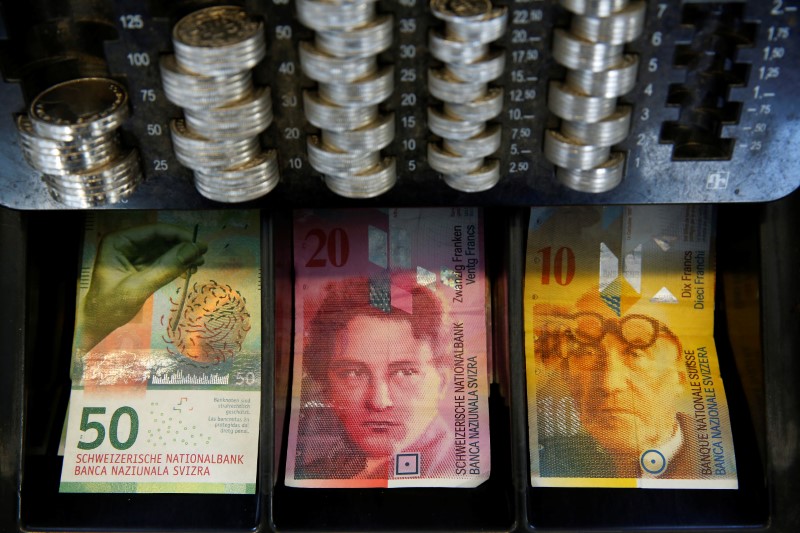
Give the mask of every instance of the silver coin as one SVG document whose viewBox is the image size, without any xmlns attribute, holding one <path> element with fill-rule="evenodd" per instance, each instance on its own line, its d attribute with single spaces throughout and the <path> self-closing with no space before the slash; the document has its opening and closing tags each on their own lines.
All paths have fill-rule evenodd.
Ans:
<svg viewBox="0 0 800 533">
<path fill-rule="evenodd" d="M 329 189 L 335 193 L 348 198 L 372 198 L 385 193 L 395 185 L 397 177 L 395 159 L 386 157 L 379 164 L 352 175 L 345 177 L 330 175 L 325 175 L 324 180 Z"/>
<path fill-rule="evenodd" d="M 611 115 L 595 123 L 575 122 L 566 120 L 561 122 L 561 132 L 567 137 L 574 139 L 583 144 L 591 144 L 601 146 L 611 146 L 623 141 L 629 135 L 631 120 L 631 106 L 618 106 Z"/>
<path fill-rule="evenodd" d="M 625 154 L 618 152 L 611 152 L 609 158 L 600 165 L 590 169 L 580 170 L 557 167 L 556 175 L 559 182 L 572 189 L 583 192 L 600 193 L 608 191 L 619 185 L 623 178 L 624 172 Z"/>
<path fill-rule="evenodd" d="M 468 158 L 448 151 L 436 143 L 428 143 L 428 163 L 431 168 L 445 175 L 452 174 L 466 174 L 476 171 L 484 165 L 484 157 Z"/>
<path fill-rule="evenodd" d="M 395 138 L 395 121 L 393 113 L 378 116 L 378 119 L 357 129 L 345 131 L 322 130 L 322 143 L 342 151 L 361 152 L 378 151 L 390 145 Z"/>
<path fill-rule="evenodd" d="M 238 139 L 256 136 L 268 128 L 273 118 L 271 99 L 269 87 L 259 87 L 253 94 L 242 100 L 234 102 L 222 107 L 201 109 L 185 109 L 184 113 L 186 123 L 190 129 L 202 136 L 212 139 Z"/>
<path fill-rule="evenodd" d="M 302 24 L 316 31 L 341 30 L 347 30 L 360 27 L 369 23 L 375 18 L 375 1 L 359 1 L 355 0 L 345 1 L 313 0 L 296 0 L 296 10 L 298 18 Z"/>
<path fill-rule="evenodd" d="M 639 60 L 637 55 L 631 54 L 623 54 L 620 63 L 600 72 L 592 72 L 587 70 L 567 69 L 566 84 L 586 94 L 610 98 L 615 98 L 628 93 L 635 87 L 638 70 Z"/>
<path fill-rule="evenodd" d="M 486 56 L 472 63 L 449 63 L 445 65 L 445 69 L 449 71 L 453 76 L 467 83 L 487 83 L 494 80 L 502 76 L 505 66 L 505 52 L 500 49 L 491 50 Z"/>
<path fill-rule="evenodd" d="M 345 177 L 365 171 L 381 163 L 380 151 L 364 152 L 352 152 L 342 151 L 324 144 L 318 136 L 310 135 L 307 140 L 309 164 L 317 171 L 323 174 Z"/>
<path fill-rule="evenodd" d="M 263 22 L 238 6 L 216 6 L 199 10 L 188 15 L 179 21 L 173 29 L 173 42 L 177 64 L 190 71 L 207 76 L 221 76 L 252 69 L 266 56 L 266 47 Z"/>
<path fill-rule="evenodd" d="M 455 117 L 442 110 L 435 107 L 428 107 L 428 127 L 434 134 L 446 139 L 467 139 L 483 132 L 486 128 L 486 123 L 483 121 L 473 122 L 464 120 L 459 117 Z"/>
<path fill-rule="evenodd" d="M 167 55 L 160 58 L 160 70 L 165 94 L 168 100 L 181 107 L 188 108 L 219 107 L 243 98 L 253 91 L 252 72 L 248 70 L 225 76 L 202 76 L 188 71 L 179 66 L 173 55 Z"/>
<path fill-rule="evenodd" d="M 559 63 L 571 69 L 579 69 L 597 72 L 610 68 L 620 63 L 624 46 L 620 44 L 613 45 L 604 43 L 594 43 L 580 38 L 561 28 L 555 28 L 554 33 L 552 54 L 554 59 Z"/>
<path fill-rule="evenodd" d="M 452 22 L 475 20 L 481 20 L 487 17 L 492 11 L 492 4 L 490 0 L 432 0 L 430 4 L 430 8 L 433 15 L 438 18 L 445 21 Z"/>
<path fill-rule="evenodd" d="M 31 166 L 42 173 L 59 176 L 82 172 L 101 167 L 116 158 L 120 152 L 119 143 L 106 143 L 106 144 L 93 150 L 84 150 L 67 153 L 45 153 L 23 146 L 23 154 Z"/>
<path fill-rule="evenodd" d="M 432 56 L 440 61 L 447 63 L 470 63 L 478 60 L 486 55 L 489 50 L 489 45 L 484 43 L 476 42 L 466 42 L 447 39 L 438 29 L 432 29 L 429 34 L 429 51 Z"/>
<path fill-rule="evenodd" d="M 192 72 L 205 76 L 228 76 L 252 69 L 266 56 L 266 44 L 262 42 L 252 48 L 245 51 L 230 52 L 223 50 L 213 49 L 215 54 L 208 54 L 198 57 L 192 57 L 179 53 L 179 47 L 175 48 L 176 59 L 181 67 Z M 235 61 L 229 58 L 235 56 Z"/>
<path fill-rule="evenodd" d="M 263 24 L 255 17 L 249 14 L 242 8 L 235 6 L 215 6 L 196 11 L 180 19 L 173 29 L 173 40 L 178 43 L 193 47 L 208 48 L 218 48 L 237 44 L 252 38 L 263 32 Z"/>
<path fill-rule="evenodd" d="M 446 184 L 452 188 L 460 191 L 469 193 L 485 191 L 495 186 L 500 181 L 500 165 L 498 160 L 494 159 L 490 159 L 485 161 L 484 165 L 478 169 L 468 174 L 445 174 L 443 178 Z"/>
<path fill-rule="evenodd" d="M 139 156 L 137 149 L 129 149 L 104 166 L 90 169 L 80 172 L 56 176 L 48 175 L 57 186 L 65 190 L 74 189 L 88 193 L 93 193 L 100 189 L 117 186 L 122 182 L 129 182 L 140 178 Z"/>
<path fill-rule="evenodd" d="M 208 188 L 205 182 L 199 182 L 195 177 L 195 186 L 198 192 L 204 197 L 211 200 L 223 203 L 241 203 L 255 200 L 264 196 L 273 190 L 279 182 L 279 180 L 266 180 L 260 183 L 244 188 L 237 188 L 235 192 L 227 191 L 219 191 L 213 188 Z"/>
<path fill-rule="evenodd" d="M 27 115 L 19 115 L 16 120 L 23 155 L 28 163 L 34 168 L 46 174 L 58 175 L 78 172 L 91 168 L 102 166 L 114 159 L 120 153 L 119 140 L 116 132 L 94 137 L 90 137 L 74 141 L 57 141 L 40 137 L 34 133 L 32 125 Z"/>
<path fill-rule="evenodd" d="M 501 147 L 501 130 L 500 125 L 489 125 L 486 130 L 475 136 L 467 139 L 444 139 L 442 143 L 444 150 L 451 153 L 456 154 L 465 158 L 484 158 L 489 156 L 496 152 Z"/>
<path fill-rule="evenodd" d="M 117 186 L 99 192 L 86 194 L 76 193 L 72 191 L 66 191 L 58 188 L 57 184 L 51 185 L 47 180 L 46 174 L 43 179 L 47 186 L 48 191 L 51 197 L 57 202 L 71 208 L 90 208 L 103 206 L 117 203 L 131 196 L 139 184 L 140 180 L 123 183 Z"/>
<path fill-rule="evenodd" d="M 485 96 L 488 89 L 486 83 L 476 82 L 465 82 L 455 77 L 446 69 L 428 69 L 428 89 L 431 95 L 440 100 L 453 103 L 464 103 L 473 101 L 481 98 Z"/>
<path fill-rule="evenodd" d="M 318 89 L 320 96 L 325 99 L 342 106 L 364 106 L 377 105 L 390 97 L 394 89 L 394 68 L 389 65 L 381 67 L 378 71 L 348 83 L 320 83 Z"/>
<path fill-rule="evenodd" d="M 457 117 L 463 120 L 474 122 L 491 120 L 496 117 L 502 112 L 504 92 L 502 88 L 491 87 L 484 96 L 470 102 L 462 103 L 455 103 L 445 102 L 444 106 L 444 110 L 446 114 Z"/>
<path fill-rule="evenodd" d="M 377 71 L 377 57 L 373 55 L 366 57 L 350 57 L 344 58 L 332 56 L 323 52 L 308 42 L 301 42 L 299 46 L 299 53 L 302 70 L 309 78 L 322 83 L 350 83 Z"/>
<path fill-rule="evenodd" d="M 34 132 L 39 136 L 61 141 L 72 141 L 81 138 L 106 135 L 119 128 L 129 115 L 128 94 L 124 87 L 116 81 L 105 78 L 80 78 L 55 85 L 47 89 L 34 98 L 29 110 L 29 115 Z"/>
<path fill-rule="evenodd" d="M 42 178 L 51 196 L 58 202 L 70 207 L 83 208 L 101 206 L 117 202 L 131 194 L 142 180 L 142 175 L 137 150 L 130 150 L 127 155 L 123 156 L 100 168 L 72 175 L 56 176 L 44 174 Z"/>
<path fill-rule="evenodd" d="M 316 92 L 304 91 L 304 109 L 307 120 L 316 127 L 333 131 L 343 131 L 356 129 L 372 122 L 378 118 L 378 105 L 352 106 L 341 106 L 324 99 Z"/>
<path fill-rule="evenodd" d="M 630 0 L 561 0 L 561 4 L 570 11 L 578 15 L 582 15 L 598 17 L 606 17 L 625 8 Z"/>
<path fill-rule="evenodd" d="M 170 123 L 171 136 L 176 157 L 183 166 L 192 169 L 206 169 L 229 168 L 243 165 L 260 153 L 261 147 L 257 137 L 229 140 L 214 140 L 203 137 L 190 130 L 182 119 L 173 119 Z"/>
<path fill-rule="evenodd" d="M 277 155 L 274 149 L 261 153 L 245 165 L 231 169 L 204 171 L 194 170 L 195 185 L 199 193 L 207 198 L 220 202 L 231 203 L 249 201 L 267 194 L 279 183 L 279 172 L 277 162 Z"/>
<path fill-rule="evenodd" d="M 582 94 L 571 87 L 560 81 L 551 81 L 549 85 L 548 108 L 557 116 L 563 119 L 572 121 L 597 122 L 611 115 L 616 110 L 616 99 Z"/>
<path fill-rule="evenodd" d="M 644 28 L 646 4 L 640 0 L 631 3 L 621 10 L 613 13 L 607 17 L 585 16 L 572 16 L 571 32 L 581 38 L 593 42 L 602 42 L 610 44 L 623 44 L 636 40 L 642 33 Z"/>
<path fill-rule="evenodd" d="M 491 9 L 493 10 L 484 17 L 480 19 L 460 19 L 458 22 L 454 21 L 447 22 L 445 28 L 445 36 L 450 39 L 469 42 L 489 43 L 498 40 L 505 34 L 507 27 L 507 19 L 508 9 L 504 7 Z"/>
<path fill-rule="evenodd" d="M 382 15 L 364 25 L 348 30 L 330 30 L 318 31 L 315 36 L 315 42 L 316 48 L 330 55 L 337 57 L 363 57 L 378 54 L 388 49 L 392 45 L 393 31 L 393 18 L 389 15 Z"/>
<path fill-rule="evenodd" d="M 600 164 L 608 158 L 611 149 L 607 146 L 587 145 L 567 137 L 555 130 L 547 130 L 545 135 L 544 148 L 545 157 L 556 166 L 573 169 L 587 169 L 592 168 Z"/>
</svg>

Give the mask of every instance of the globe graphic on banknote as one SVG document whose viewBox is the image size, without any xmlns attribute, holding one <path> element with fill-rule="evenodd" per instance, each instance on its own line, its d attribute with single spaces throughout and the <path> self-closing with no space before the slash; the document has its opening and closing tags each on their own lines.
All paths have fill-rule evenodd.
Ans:
<svg viewBox="0 0 800 533">
<path fill-rule="evenodd" d="M 245 298 L 229 285 L 210 280 L 203 283 L 195 282 L 187 292 L 182 306 L 182 294 L 170 299 L 171 306 L 169 320 L 165 322 L 166 331 L 169 341 L 181 355 L 199 363 L 214 364 L 223 362 L 238 354 L 250 329 L 250 315 L 247 310 Z"/>
</svg>

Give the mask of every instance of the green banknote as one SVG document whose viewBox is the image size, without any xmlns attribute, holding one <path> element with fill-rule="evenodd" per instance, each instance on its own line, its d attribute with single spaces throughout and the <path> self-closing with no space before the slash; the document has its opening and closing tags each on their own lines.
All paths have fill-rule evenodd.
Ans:
<svg viewBox="0 0 800 533">
<path fill-rule="evenodd" d="M 63 452 L 60 492 L 90 492 L 255 493 L 257 476 L 261 372 L 260 218 L 257 211 L 100 212 L 87 215 L 81 274 L 78 285 L 76 322 L 72 361 L 72 386 Z"/>
<path fill-rule="evenodd" d="M 669 206 L 558 207 L 532 209 L 528 233 L 525 282 L 525 331 L 531 482 L 533 486 L 673 488 L 737 488 L 737 473 L 728 409 L 713 338 L 715 268 L 713 210 L 712 206 Z"/>
</svg>

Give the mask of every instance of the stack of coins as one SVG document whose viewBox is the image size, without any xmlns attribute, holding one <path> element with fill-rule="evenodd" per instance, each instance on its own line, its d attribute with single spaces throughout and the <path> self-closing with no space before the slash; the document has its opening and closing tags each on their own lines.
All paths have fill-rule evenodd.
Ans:
<svg viewBox="0 0 800 533">
<path fill-rule="evenodd" d="M 644 29 L 645 4 L 643 0 L 562 0 L 562 5 L 574 13 L 570 31 L 556 29 L 554 34 L 553 53 L 555 60 L 569 69 L 565 81 L 552 81 L 549 88 L 548 108 L 562 120 L 560 131 L 550 129 L 546 133 L 544 147 L 545 156 L 557 166 L 557 176 L 560 182 L 573 189 L 586 192 L 605 192 L 617 186 L 622 181 L 625 159 L 624 154 L 611 151 L 611 147 L 625 139 L 629 134 L 631 119 L 631 106 L 617 105 L 617 98 L 631 91 L 635 85 L 638 68 L 638 56 L 624 53 L 624 45 L 639 37 Z"/>
<path fill-rule="evenodd" d="M 221 202 L 238 202 L 251 200 L 265 195 L 277 185 L 279 178 L 276 151 L 263 151 L 258 136 L 270 126 L 273 117 L 270 91 L 268 87 L 254 87 L 251 70 L 267 55 L 263 22 L 241 8 L 233 6 L 220 6 L 198 10 L 181 19 L 173 29 L 173 43 L 176 54 L 162 57 L 160 66 L 165 94 L 169 100 L 184 109 L 184 118 L 172 120 L 170 127 L 176 157 L 181 164 L 193 170 L 196 188 L 204 197 Z"/>
<path fill-rule="evenodd" d="M 430 5 L 434 15 L 445 22 L 444 32 L 434 28 L 429 34 L 429 52 L 445 65 L 441 68 L 428 70 L 428 85 L 430 93 L 444 104 L 440 107 L 429 107 L 428 112 L 429 129 L 443 140 L 428 144 L 428 161 L 431 167 L 442 174 L 446 183 L 453 188 L 467 193 L 486 190 L 496 185 L 500 177 L 498 159 L 486 159 L 499 149 L 501 142 L 501 129 L 499 125 L 486 123 L 501 114 L 503 102 L 503 89 L 487 85 L 502 75 L 505 64 L 505 55 L 502 50 L 491 48 L 490 43 L 500 38 L 505 32 L 507 24 L 507 8 L 495 8 L 489 0 L 433 0 Z"/>
<path fill-rule="evenodd" d="M 299 50 L 303 72 L 318 83 L 318 89 L 304 92 L 304 107 L 307 120 L 322 131 L 320 136 L 312 135 L 307 140 L 309 160 L 312 167 L 323 175 L 326 185 L 339 195 L 354 198 L 374 197 L 387 191 L 396 183 L 396 164 L 394 158 L 381 156 L 381 151 L 394 141 L 395 123 L 393 114 L 381 115 L 378 105 L 387 99 L 393 91 L 393 67 L 378 65 L 377 54 L 388 49 L 392 42 L 393 17 L 386 15 L 376 15 L 374 0 L 297 0 L 297 14 L 301 22 L 316 32 L 314 42 L 301 42 Z"/>
<path fill-rule="evenodd" d="M 138 152 L 121 146 L 117 130 L 130 114 L 126 89 L 114 80 L 103 78 L 81 78 L 54 85 L 34 98 L 27 115 L 17 116 L 16 123 L 24 157 L 32 167 L 43 173 L 43 179 L 52 197 L 57 201 L 71 207 L 92 207 L 116 202 L 130 195 L 142 178 Z"/>
</svg>

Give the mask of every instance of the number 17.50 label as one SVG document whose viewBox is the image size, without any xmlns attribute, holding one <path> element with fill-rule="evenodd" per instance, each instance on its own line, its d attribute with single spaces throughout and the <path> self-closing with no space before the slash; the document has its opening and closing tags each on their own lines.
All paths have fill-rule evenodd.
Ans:
<svg viewBox="0 0 800 533">
<path fill-rule="evenodd" d="M 218 492 L 221 486 L 229 493 L 252 493 L 255 489 L 260 404 L 258 391 L 176 390 L 149 391 L 146 396 L 137 394 L 108 396 L 93 394 L 87 398 L 82 390 L 73 390 L 70 405 L 61 487 L 61 492 L 109 492 L 109 486 L 116 492 Z"/>
</svg>

